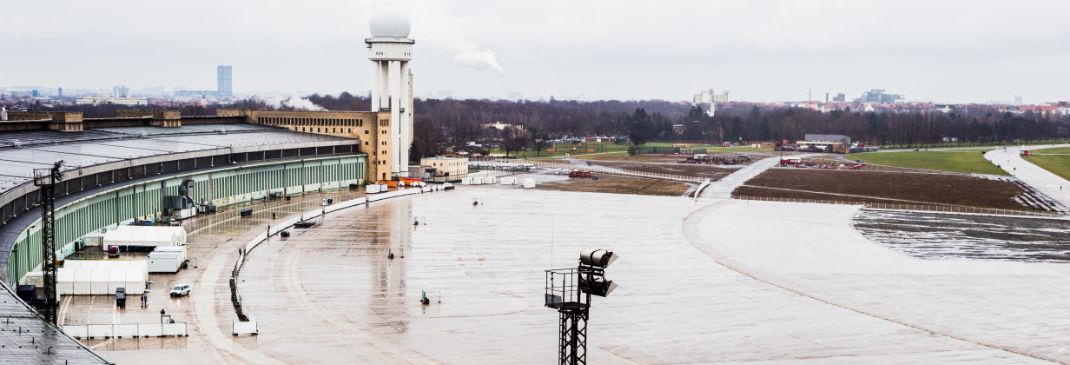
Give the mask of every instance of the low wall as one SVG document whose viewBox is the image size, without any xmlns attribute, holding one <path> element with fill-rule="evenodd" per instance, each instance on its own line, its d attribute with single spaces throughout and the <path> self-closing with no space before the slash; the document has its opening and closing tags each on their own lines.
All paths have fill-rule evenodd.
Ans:
<svg viewBox="0 0 1070 365">
<path fill-rule="evenodd" d="M 417 187 L 392 191 L 373 195 L 367 195 L 363 198 L 353 199 L 327 206 L 320 209 L 303 212 L 298 216 L 289 218 L 268 227 L 264 232 L 258 234 L 249 241 L 240 252 L 232 271 L 230 280 L 231 298 L 237 317 L 237 321 L 243 324 L 233 324 L 233 335 L 258 333 L 258 328 L 255 322 L 243 308 L 241 296 L 237 287 L 238 277 L 248 255 L 262 243 L 266 242 L 268 238 L 290 228 L 298 222 L 317 218 L 336 211 L 396 197 L 418 194 L 425 192 L 444 191 L 438 185 L 429 189 Z"/>
</svg>

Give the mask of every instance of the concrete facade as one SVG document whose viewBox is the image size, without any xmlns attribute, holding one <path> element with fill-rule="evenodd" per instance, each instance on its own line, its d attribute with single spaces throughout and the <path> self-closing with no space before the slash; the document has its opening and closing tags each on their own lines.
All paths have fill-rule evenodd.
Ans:
<svg viewBox="0 0 1070 365">
<path fill-rule="evenodd" d="M 389 180 L 395 170 L 394 157 L 396 153 L 393 144 L 390 114 L 385 112 L 341 111 L 241 111 L 248 123 L 279 127 L 298 132 L 357 139 L 360 151 L 368 155 L 367 171 L 365 173 L 369 180 Z M 231 114 L 231 110 L 222 110 L 218 113 Z"/>
<path fill-rule="evenodd" d="M 468 162 L 468 158 L 450 157 L 436 156 L 438 157 L 425 158 L 421 159 L 420 165 L 424 167 L 429 167 L 435 169 L 434 177 L 439 178 L 447 178 L 454 177 L 459 179 L 467 175 L 469 171 Z"/>
</svg>

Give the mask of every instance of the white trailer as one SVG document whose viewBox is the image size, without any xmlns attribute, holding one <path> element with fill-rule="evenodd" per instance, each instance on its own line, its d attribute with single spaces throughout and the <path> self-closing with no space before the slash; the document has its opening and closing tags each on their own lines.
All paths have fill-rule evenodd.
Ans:
<svg viewBox="0 0 1070 365">
<path fill-rule="evenodd" d="M 367 184 L 365 190 L 365 194 L 374 194 L 387 192 L 389 186 L 385 184 Z"/>
<path fill-rule="evenodd" d="M 149 273 L 176 273 L 181 269 L 182 265 L 187 259 L 187 253 L 186 246 L 164 246 L 155 248 L 148 256 L 146 260 Z"/>
<path fill-rule="evenodd" d="M 161 252 L 155 251 L 150 253 L 147 259 L 148 273 L 177 273 L 180 269 L 183 261 L 181 252 L 169 252 L 165 251 Z"/>
<path fill-rule="evenodd" d="M 104 239 L 105 234 L 100 232 L 91 232 L 93 233 L 86 234 L 83 239 L 84 246 L 91 246 L 102 247 L 103 237 Z"/>
</svg>

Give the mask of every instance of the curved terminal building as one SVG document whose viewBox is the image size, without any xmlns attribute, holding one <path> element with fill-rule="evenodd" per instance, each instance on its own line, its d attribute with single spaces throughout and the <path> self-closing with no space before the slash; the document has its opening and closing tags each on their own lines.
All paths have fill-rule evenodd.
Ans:
<svg viewBox="0 0 1070 365">
<path fill-rule="evenodd" d="M 57 263 L 78 254 L 87 244 L 87 236 L 128 225 L 163 225 L 236 204 L 347 189 L 354 189 L 368 181 L 389 180 L 408 176 L 408 150 L 412 140 L 412 47 L 407 16 L 394 9 L 385 9 L 374 16 L 366 43 L 373 70 L 372 106 L 370 111 L 279 111 L 217 110 L 216 115 L 185 116 L 176 111 L 121 110 L 112 118 L 86 118 L 75 112 L 13 112 L 0 126 L 0 279 L 4 301 L 0 309 L 7 322 L 0 324 L 1 358 L 19 363 L 102 363 L 106 362 L 47 321 L 39 320 L 30 306 L 15 293 L 33 284 L 40 292 L 43 236 L 41 187 L 35 185 L 35 170 L 47 170 L 62 160 L 62 178 L 55 186 L 54 235 Z M 20 343 L 23 330 L 40 332 L 28 347 Z M 60 294 L 77 289 L 60 287 Z M 8 328 L 17 328 L 10 338 Z"/>
</svg>

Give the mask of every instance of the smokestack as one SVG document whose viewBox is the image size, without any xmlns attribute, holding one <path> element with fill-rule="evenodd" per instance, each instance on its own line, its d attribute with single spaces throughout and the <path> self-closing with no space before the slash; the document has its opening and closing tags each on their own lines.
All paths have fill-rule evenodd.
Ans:
<svg viewBox="0 0 1070 365">
<path fill-rule="evenodd" d="M 829 102 L 829 94 L 830 93 L 826 92 L 825 97 L 825 103 L 828 104 Z"/>
</svg>

